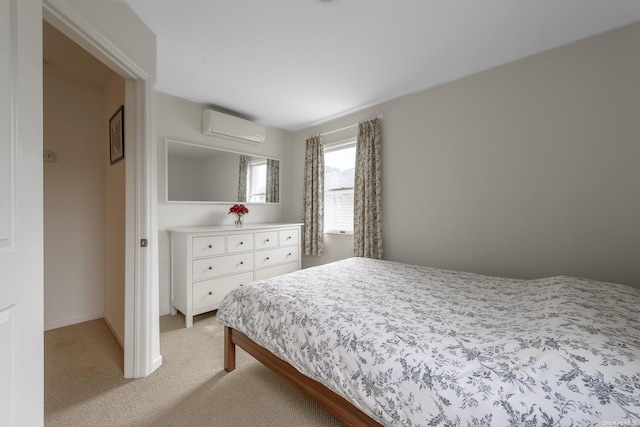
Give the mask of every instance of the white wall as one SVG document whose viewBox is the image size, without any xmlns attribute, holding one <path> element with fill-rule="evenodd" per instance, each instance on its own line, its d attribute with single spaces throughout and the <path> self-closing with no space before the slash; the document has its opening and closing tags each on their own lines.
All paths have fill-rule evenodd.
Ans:
<svg viewBox="0 0 640 427">
<path fill-rule="evenodd" d="M 165 185 L 165 139 L 167 138 L 268 157 L 282 160 L 285 155 L 286 142 L 290 136 L 289 132 L 276 128 L 268 127 L 265 142 L 257 145 L 203 135 L 201 131 L 201 120 L 202 110 L 209 107 L 162 93 L 156 93 L 158 156 L 158 216 L 160 304 L 160 314 L 168 314 L 170 310 L 170 238 L 166 227 L 209 225 L 232 225 L 234 218 L 227 213 L 232 204 L 226 203 L 219 204 L 211 203 L 167 203 Z M 244 219 L 247 224 L 283 221 L 282 204 L 271 204 L 267 205 L 247 204 L 250 212 Z M 281 191 L 281 198 L 284 203 L 289 195 Z M 282 163 L 281 173 L 286 173 L 287 165 Z"/>
<path fill-rule="evenodd" d="M 125 270 L 125 247 L 126 207 L 125 198 L 127 153 L 129 148 L 125 140 L 125 158 L 111 166 L 110 161 L 108 124 L 111 116 L 125 101 L 125 80 L 113 72 L 105 90 L 105 94 L 101 119 L 103 134 L 102 148 L 104 152 L 104 159 L 102 166 L 105 176 L 105 224 L 104 228 L 105 238 L 105 261 L 104 318 L 122 347 L 124 347 Z"/>
<path fill-rule="evenodd" d="M 287 150 L 286 164 L 290 165 L 283 193 L 291 194 L 284 206 L 284 220 L 293 220 L 299 212 L 297 205 L 302 198 L 302 174 L 305 138 L 312 134 L 336 129 L 382 113 L 383 175 L 383 228 L 386 259 L 493 275 L 528 278 L 556 275 L 571 275 L 640 286 L 640 196 L 640 119 L 640 49 L 640 22 L 415 94 L 408 95 L 328 123 L 295 133 Z"/>
<path fill-rule="evenodd" d="M 104 148 L 105 123 L 103 119 L 104 97 L 103 89 L 44 75 L 44 149 L 54 151 L 58 159 L 53 163 L 44 163 L 45 295 L 44 314 L 45 330 L 102 317 L 104 304 L 105 250 Z"/>
</svg>

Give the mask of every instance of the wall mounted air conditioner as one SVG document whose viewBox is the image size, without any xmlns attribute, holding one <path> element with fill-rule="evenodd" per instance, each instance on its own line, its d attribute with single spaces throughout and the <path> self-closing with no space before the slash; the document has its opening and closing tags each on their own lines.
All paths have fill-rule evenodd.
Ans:
<svg viewBox="0 0 640 427">
<path fill-rule="evenodd" d="M 212 110 L 204 109 L 202 115 L 202 130 L 205 135 L 217 136 L 253 143 L 262 143 L 265 139 L 265 127 L 261 125 L 251 121 Z"/>
</svg>

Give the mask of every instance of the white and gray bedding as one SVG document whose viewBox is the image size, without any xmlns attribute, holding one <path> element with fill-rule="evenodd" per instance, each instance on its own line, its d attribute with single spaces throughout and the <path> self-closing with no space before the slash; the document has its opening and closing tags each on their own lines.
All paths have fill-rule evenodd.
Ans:
<svg viewBox="0 0 640 427">
<path fill-rule="evenodd" d="M 360 258 L 350 259 L 296 272 L 244 286 L 228 294 L 218 309 L 218 322 L 238 330 L 310 378 L 315 379 L 342 396 L 385 426 L 554 426 L 640 425 L 640 290 L 627 286 L 567 277 L 554 277 L 528 281 L 498 278 Z"/>
</svg>

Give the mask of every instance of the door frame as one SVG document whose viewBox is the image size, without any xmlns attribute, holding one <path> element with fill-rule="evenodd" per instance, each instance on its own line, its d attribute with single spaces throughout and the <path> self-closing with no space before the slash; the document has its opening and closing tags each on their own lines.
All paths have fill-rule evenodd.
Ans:
<svg viewBox="0 0 640 427">
<path fill-rule="evenodd" d="M 162 364 L 162 358 L 159 352 L 159 323 L 157 221 L 157 175 L 155 134 L 152 120 L 154 94 L 151 77 L 119 48 L 83 17 L 56 4 L 54 0 L 42 0 L 44 19 L 125 79 L 125 137 L 127 141 L 126 182 L 125 280 L 124 323 L 124 378 L 139 378 L 147 376 Z M 149 246 L 141 247 L 141 239 L 146 239 Z"/>
</svg>

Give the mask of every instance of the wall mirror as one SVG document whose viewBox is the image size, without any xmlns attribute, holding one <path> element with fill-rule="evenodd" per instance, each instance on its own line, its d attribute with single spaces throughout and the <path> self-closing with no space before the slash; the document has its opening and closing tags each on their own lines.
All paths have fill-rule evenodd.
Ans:
<svg viewBox="0 0 640 427">
<path fill-rule="evenodd" d="M 167 139 L 166 143 L 166 180 L 167 202 L 268 203 L 279 203 L 280 173 L 280 163 L 278 159 L 272 159 L 251 154 L 230 151 L 207 146 Z"/>
</svg>

